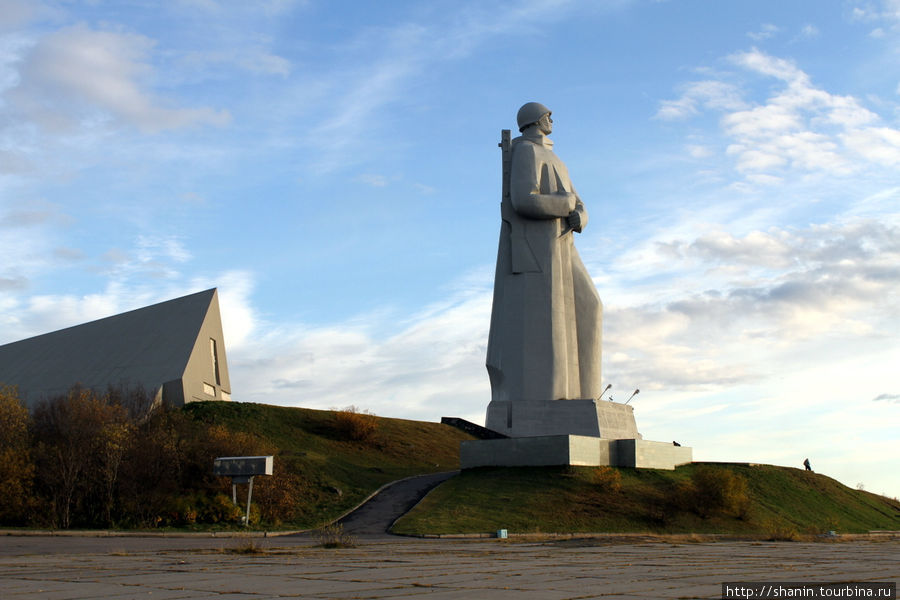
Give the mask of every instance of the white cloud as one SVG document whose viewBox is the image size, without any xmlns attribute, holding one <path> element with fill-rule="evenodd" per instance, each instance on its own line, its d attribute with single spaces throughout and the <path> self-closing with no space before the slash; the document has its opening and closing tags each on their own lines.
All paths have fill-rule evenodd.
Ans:
<svg viewBox="0 0 900 600">
<path fill-rule="evenodd" d="M 0 263 L 0 278 L 6 281 L 5 290 L 26 289 L 32 280 L 44 272 L 46 268 L 61 259 L 68 263 L 70 259 L 58 256 L 54 251 L 59 241 L 52 233 L 71 224 L 72 220 L 57 204 L 37 200 L 21 203 L 15 198 L 11 198 L 5 203 L 16 208 L 4 210 L 4 198 L 0 195 L 0 255 L 3 259 Z"/>
<path fill-rule="evenodd" d="M 900 159 L 900 130 L 883 125 L 878 114 L 864 107 L 856 97 L 832 94 L 815 86 L 809 77 L 792 61 L 771 56 L 754 49 L 730 56 L 730 62 L 751 73 L 778 80 L 784 84 L 762 103 L 750 103 L 743 98 L 749 93 L 732 84 L 719 81 L 694 82 L 685 86 L 679 99 L 661 101 L 657 117 L 666 119 L 685 118 L 702 113 L 701 109 L 721 112 L 720 127 L 729 140 L 725 154 L 734 158 L 736 170 L 744 175 L 746 182 L 765 185 L 784 180 L 786 173 L 792 172 L 846 175 L 874 166 L 894 167 Z"/>
<path fill-rule="evenodd" d="M 0 175 L 7 174 L 25 174 L 33 171 L 34 167 L 28 158 L 17 153 L 10 151 L 0 150 Z"/>
<path fill-rule="evenodd" d="M 870 22 L 879 20 L 892 21 L 900 21 L 900 2 L 897 0 L 875 0 L 875 2 L 867 3 L 853 7 L 852 15 L 853 19 L 857 20 Z"/>
<path fill-rule="evenodd" d="M 271 325 L 229 356 L 236 399 L 311 407 L 324 409 L 354 404 L 382 415 L 433 420 L 451 414 L 481 421 L 490 393 L 484 368 L 486 337 L 491 297 L 489 289 L 475 291 L 456 290 L 447 301 L 403 320 L 392 314 L 374 315 L 376 319 L 392 318 L 396 333 L 383 339 L 371 333 L 385 324 L 372 322 L 373 315 L 330 326 L 311 327 L 300 324 Z"/>
<path fill-rule="evenodd" d="M 900 130 L 884 127 L 868 128 L 850 131 L 841 135 L 841 139 L 846 146 L 867 160 L 889 167 L 895 167 L 900 165 Z"/>
<path fill-rule="evenodd" d="M 604 336 L 609 373 L 644 389 L 721 389 L 740 382 L 763 381 L 766 373 L 780 371 L 788 361 L 792 364 L 812 363 L 833 348 L 825 340 L 850 347 L 882 344 L 883 333 L 895 327 L 900 314 L 900 229 L 895 219 L 861 220 L 797 230 L 772 229 L 738 236 L 716 229 L 689 241 L 670 240 L 643 250 L 658 254 L 651 271 L 667 271 L 666 294 L 661 300 L 632 264 L 623 264 L 611 274 L 618 282 L 607 295 Z M 618 293 L 621 288 L 633 288 L 630 296 Z M 634 300 L 628 304 L 620 304 L 628 296 Z M 806 355 L 795 355 L 801 347 Z"/>
<path fill-rule="evenodd" d="M 733 85 L 723 82 L 706 80 L 686 84 L 679 99 L 671 101 L 663 101 L 655 117 L 666 120 L 682 119 L 699 113 L 700 108 L 715 110 L 733 110 L 741 108 L 746 105 L 741 98 L 739 89 Z"/>
<path fill-rule="evenodd" d="M 761 187 L 766 187 L 782 185 L 785 180 L 781 177 L 766 174 L 756 173 L 748 173 L 745 178 L 747 182 L 753 185 Z"/>
<path fill-rule="evenodd" d="M 735 112 L 726 115 L 722 121 L 727 133 L 733 138 L 737 139 L 769 137 L 801 129 L 802 120 L 790 107 L 778 104 L 762 105 L 748 110 Z"/>
<path fill-rule="evenodd" d="M 799 34 L 799 38 L 804 39 L 810 39 L 818 37 L 820 33 L 819 29 L 815 26 L 811 24 L 805 24 L 801 29 Z"/>
<path fill-rule="evenodd" d="M 28 285 L 28 280 L 21 276 L 11 277 L 4 277 L 0 276 L 0 292 L 5 292 L 25 289 Z"/>
<path fill-rule="evenodd" d="M 361 182 L 372 187 L 384 187 L 388 185 L 388 180 L 385 176 L 378 174 L 362 174 L 357 177 L 356 180 Z"/>
<path fill-rule="evenodd" d="M 900 404 L 900 394 L 883 393 L 873 398 L 873 401 L 878 402 L 885 402 L 889 403 Z"/>
<path fill-rule="evenodd" d="M 0 31 L 9 30 L 15 30 L 30 22 L 40 19 L 52 18 L 58 14 L 57 10 L 37 0 L 0 0 Z"/>
<path fill-rule="evenodd" d="M 746 264 L 771 268 L 783 268 L 794 264 L 795 254 L 791 244 L 793 237 L 786 231 L 775 230 L 771 232 L 752 231 L 741 239 L 723 231 L 713 231 L 698 238 L 686 247 L 683 254 L 687 256 L 694 256 L 721 262 Z"/>
<path fill-rule="evenodd" d="M 700 159 L 709 157 L 713 155 L 713 151 L 707 146 L 699 145 L 696 144 L 686 145 L 686 150 L 691 157 Z"/>
<path fill-rule="evenodd" d="M 230 351 L 240 351 L 257 331 L 259 324 L 259 318 L 257 312 L 252 303 L 252 295 L 254 288 L 254 279 L 251 272 L 239 270 L 230 270 L 205 278 L 192 280 L 188 288 L 200 290 L 214 287 L 218 288 L 219 301 L 226 347 Z"/>
<path fill-rule="evenodd" d="M 304 7 L 309 4 L 309 0 L 267 0 L 261 3 L 263 11 L 269 16 L 279 16 L 289 12 L 299 7 Z"/>
<path fill-rule="evenodd" d="M 884 0 L 884 13 L 885 17 L 895 20 L 900 20 L 900 0 Z"/>
<path fill-rule="evenodd" d="M 40 39 L 23 58 L 19 68 L 20 82 L 6 93 L 10 103 L 21 113 L 48 130 L 70 130 L 84 123 L 100 123 L 111 120 L 135 126 L 144 131 L 151 132 L 197 125 L 224 125 L 230 121 L 229 113 L 208 108 L 181 108 L 169 106 L 165 100 L 155 97 L 148 88 L 148 83 L 156 73 L 148 60 L 154 45 L 152 40 L 140 34 L 93 30 L 82 24 L 61 29 Z"/>
<path fill-rule="evenodd" d="M 178 0 L 178 3 L 185 7 L 206 11 L 215 11 L 219 9 L 219 6 L 216 0 Z"/>
<path fill-rule="evenodd" d="M 724 392 L 737 386 L 766 386 L 779 373 L 842 360 L 841 347 L 861 358 L 895 342 L 883 335 L 900 316 L 900 225 L 859 219 L 840 224 L 814 226 L 800 230 L 771 229 L 737 236 L 720 227 L 689 241 L 672 240 L 655 248 L 670 274 L 664 283 L 649 283 L 623 263 L 609 267 L 618 285 L 601 289 L 605 295 L 604 340 L 604 378 L 620 389 L 639 387 L 646 392 L 671 394 Z M 490 282 L 479 279 L 448 294 L 448 299 L 405 319 L 387 310 L 326 326 L 254 323 L 254 334 L 229 356 L 238 399 L 325 408 L 355 404 L 385 415 L 431 419 L 452 413 L 481 422 L 490 387 L 483 367 L 490 306 Z M 650 301 L 655 285 L 664 285 L 668 296 L 661 302 Z M 618 294 L 618 288 L 633 287 L 633 295 Z M 375 331 L 394 331 L 385 337 Z"/>
<path fill-rule="evenodd" d="M 777 78 L 790 83 L 795 83 L 804 87 L 808 85 L 808 76 L 804 73 L 791 61 L 770 56 L 754 49 L 748 52 L 739 53 L 732 56 L 731 61 L 747 69 L 755 71 L 761 74 Z"/>
<path fill-rule="evenodd" d="M 16 208 L 0 214 L 0 229 L 14 229 L 39 226 L 56 223 L 64 223 L 70 220 L 61 210 L 59 206 L 45 202 L 35 201 L 27 203 L 24 208 Z"/>
<path fill-rule="evenodd" d="M 773 24 L 763 24 L 758 31 L 752 32 L 748 32 L 747 36 L 756 41 L 760 41 L 768 39 L 777 34 L 780 30 L 780 28 Z"/>
<path fill-rule="evenodd" d="M 183 263 L 188 261 L 191 257 L 190 252 L 186 249 L 182 240 L 174 236 L 144 235 L 139 235 L 136 241 L 137 249 L 137 257 L 140 262 L 148 263 L 155 261 L 159 258 L 168 259 L 178 263 Z"/>
<path fill-rule="evenodd" d="M 266 16 L 273 17 L 280 16 L 300 6 L 304 6 L 308 4 L 310 0 L 260 0 L 253 4 L 253 9 L 257 10 L 261 9 Z M 219 0 L 178 0 L 178 4 L 190 8 L 212 13 L 218 13 L 230 7 L 227 3 L 223 3 Z"/>
</svg>

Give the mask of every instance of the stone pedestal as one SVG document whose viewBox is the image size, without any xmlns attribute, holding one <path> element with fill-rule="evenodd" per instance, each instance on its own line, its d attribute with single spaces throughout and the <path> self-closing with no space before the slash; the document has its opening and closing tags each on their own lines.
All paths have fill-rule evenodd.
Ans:
<svg viewBox="0 0 900 600">
<path fill-rule="evenodd" d="M 554 435 L 570 435 L 596 437 L 611 439 L 642 439 L 637 429 L 632 406 L 603 400 L 598 401 L 591 399 L 536 401 L 492 401 L 488 406 L 485 427 L 510 437 L 528 437 Z"/>
</svg>

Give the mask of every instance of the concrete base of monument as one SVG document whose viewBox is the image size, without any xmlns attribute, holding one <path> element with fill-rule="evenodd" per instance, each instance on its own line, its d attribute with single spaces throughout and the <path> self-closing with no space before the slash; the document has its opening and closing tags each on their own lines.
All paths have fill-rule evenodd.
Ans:
<svg viewBox="0 0 900 600">
<path fill-rule="evenodd" d="M 604 400 L 582 399 L 566 399 L 543 401 L 491 401 L 488 406 L 485 427 L 510 437 L 528 437 L 552 435 L 571 435 L 593 437 L 600 437 L 608 439 L 642 438 L 636 427 L 633 406 Z"/>
<path fill-rule="evenodd" d="M 692 463 L 692 451 L 690 447 L 676 446 L 669 442 L 658 442 L 639 439 L 612 439 L 575 435 L 546 435 L 540 436 L 485 440 L 474 440 L 461 442 L 460 459 L 462 469 L 492 466 L 551 466 L 562 465 L 585 466 L 614 466 L 673 470 L 677 466 Z"/>
</svg>

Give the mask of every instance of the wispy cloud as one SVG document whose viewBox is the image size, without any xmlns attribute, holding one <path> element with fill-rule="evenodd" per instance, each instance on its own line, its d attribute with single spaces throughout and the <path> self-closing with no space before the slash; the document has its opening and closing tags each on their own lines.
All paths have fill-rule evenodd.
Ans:
<svg viewBox="0 0 900 600">
<path fill-rule="evenodd" d="M 565 0 L 542 2 L 534 0 L 523 0 L 505 5 L 503 19 L 496 19 L 492 9 L 477 3 L 461 4 L 449 19 L 443 12 L 439 18 L 423 9 L 417 13 L 413 10 L 409 20 L 389 28 L 375 27 L 362 31 L 357 38 L 345 42 L 345 47 L 365 54 L 365 60 L 351 60 L 351 67 L 326 74 L 317 72 L 315 86 L 324 86 L 331 90 L 327 104 L 316 108 L 323 121 L 313 129 L 313 136 L 320 144 L 320 156 L 313 168 L 319 172 L 332 170 L 365 153 L 347 152 L 351 148 L 372 143 L 374 137 L 385 133 L 384 127 L 393 120 L 385 117 L 392 105 L 404 103 L 408 98 L 416 77 L 439 64 L 463 58 L 497 37 L 529 30 L 544 22 L 562 19 L 575 8 L 575 3 Z M 606 9 L 611 10 L 628 2 L 610 3 Z"/>
<path fill-rule="evenodd" d="M 874 402 L 885 402 L 895 404 L 900 404 L 900 394 L 893 394 L 883 393 L 885 394 L 880 394 L 873 399 Z"/>
<path fill-rule="evenodd" d="M 900 2 L 897 0 L 876 0 L 869 2 L 859 2 L 852 10 L 851 17 L 856 20 L 867 22 L 884 20 L 889 22 L 894 21 L 900 21 Z"/>
<path fill-rule="evenodd" d="M 811 39 L 816 38 L 820 36 L 820 31 L 815 25 L 809 24 L 805 24 L 801 29 L 798 35 L 798 39 Z"/>
<path fill-rule="evenodd" d="M 377 174 L 373 174 L 369 173 L 359 175 L 356 179 L 361 182 L 372 187 L 384 187 L 388 185 L 388 178 L 383 175 Z"/>
<path fill-rule="evenodd" d="M 735 85 L 720 81 L 712 81 L 708 80 L 686 84 L 683 88 L 682 95 L 676 100 L 667 100 L 662 102 L 657 114 L 657 118 L 669 120 L 686 118 L 699 114 L 701 108 L 715 110 L 737 110 L 746 106 L 739 89 Z"/>
<path fill-rule="evenodd" d="M 749 32 L 748 31 L 747 36 L 755 41 L 762 41 L 771 38 L 781 31 L 778 26 L 768 23 L 770 24 L 763 24 L 757 31 Z"/>
<path fill-rule="evenodd" d="M 7 91 L 6 97 L 17 112 L 44 129 L 52 131 L 70 131 L 84 124 L 111 121 L 133 126 L 148 133 L 197 125 L 225 125 L 231 119 L 227 112 L 206 107 L 196 108 L 171 107 L 165 100 L 154 95 L 147 84 L 154 74 L 154 69 L 148 59 L 154 45 L 154 41 L 140 34 L 98 30 L 80 24 L 64 28 L 40 38 L 21 60 L 18 84 Z"/>
<path fill-rule="evenodd" d="M 291 74 L 292 68 L 291 62 L 285 58 L 272 53 L 260 46 L 233 48 L 228 50 L 206 51 L 194 51 L 186 54 L 179 61 L 180 65 L 191 70 L 211 71 L 225 67 L 238 67 L 247 71 L 260 74 L 287 77 Z"/>
</svg>

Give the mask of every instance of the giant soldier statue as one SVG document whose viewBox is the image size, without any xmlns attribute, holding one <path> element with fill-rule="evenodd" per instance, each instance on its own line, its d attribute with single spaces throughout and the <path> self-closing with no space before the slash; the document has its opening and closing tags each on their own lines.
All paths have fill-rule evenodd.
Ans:
<svg viewBox="0 0 900 600">
<path fill-rule="evenodd" d="M 501 204 L 502 221 L 495 277 L 492 313 L 486 363 L 493 395 L 487 413 L 486 427 L 513 437 L 560 434 L 600 436 L 597 400 L 601 394 L 601 346 L 602 306 L 599 295 L 574 246 L 573 237 L 588 224 L 587 210 L 571 182 L 566 166 L 553 152 L 551 111 L 540 103 L 528 102 L 518 111 L 517 122 L 522 135 L 510 141 L 508 129 L 503 132 L 503 196 Z M 617 437 L 636 437 L 632 412 L 626 411 L 631 423 L 621 423 L 628 431 L 608 433 Z"/>
</svg>

